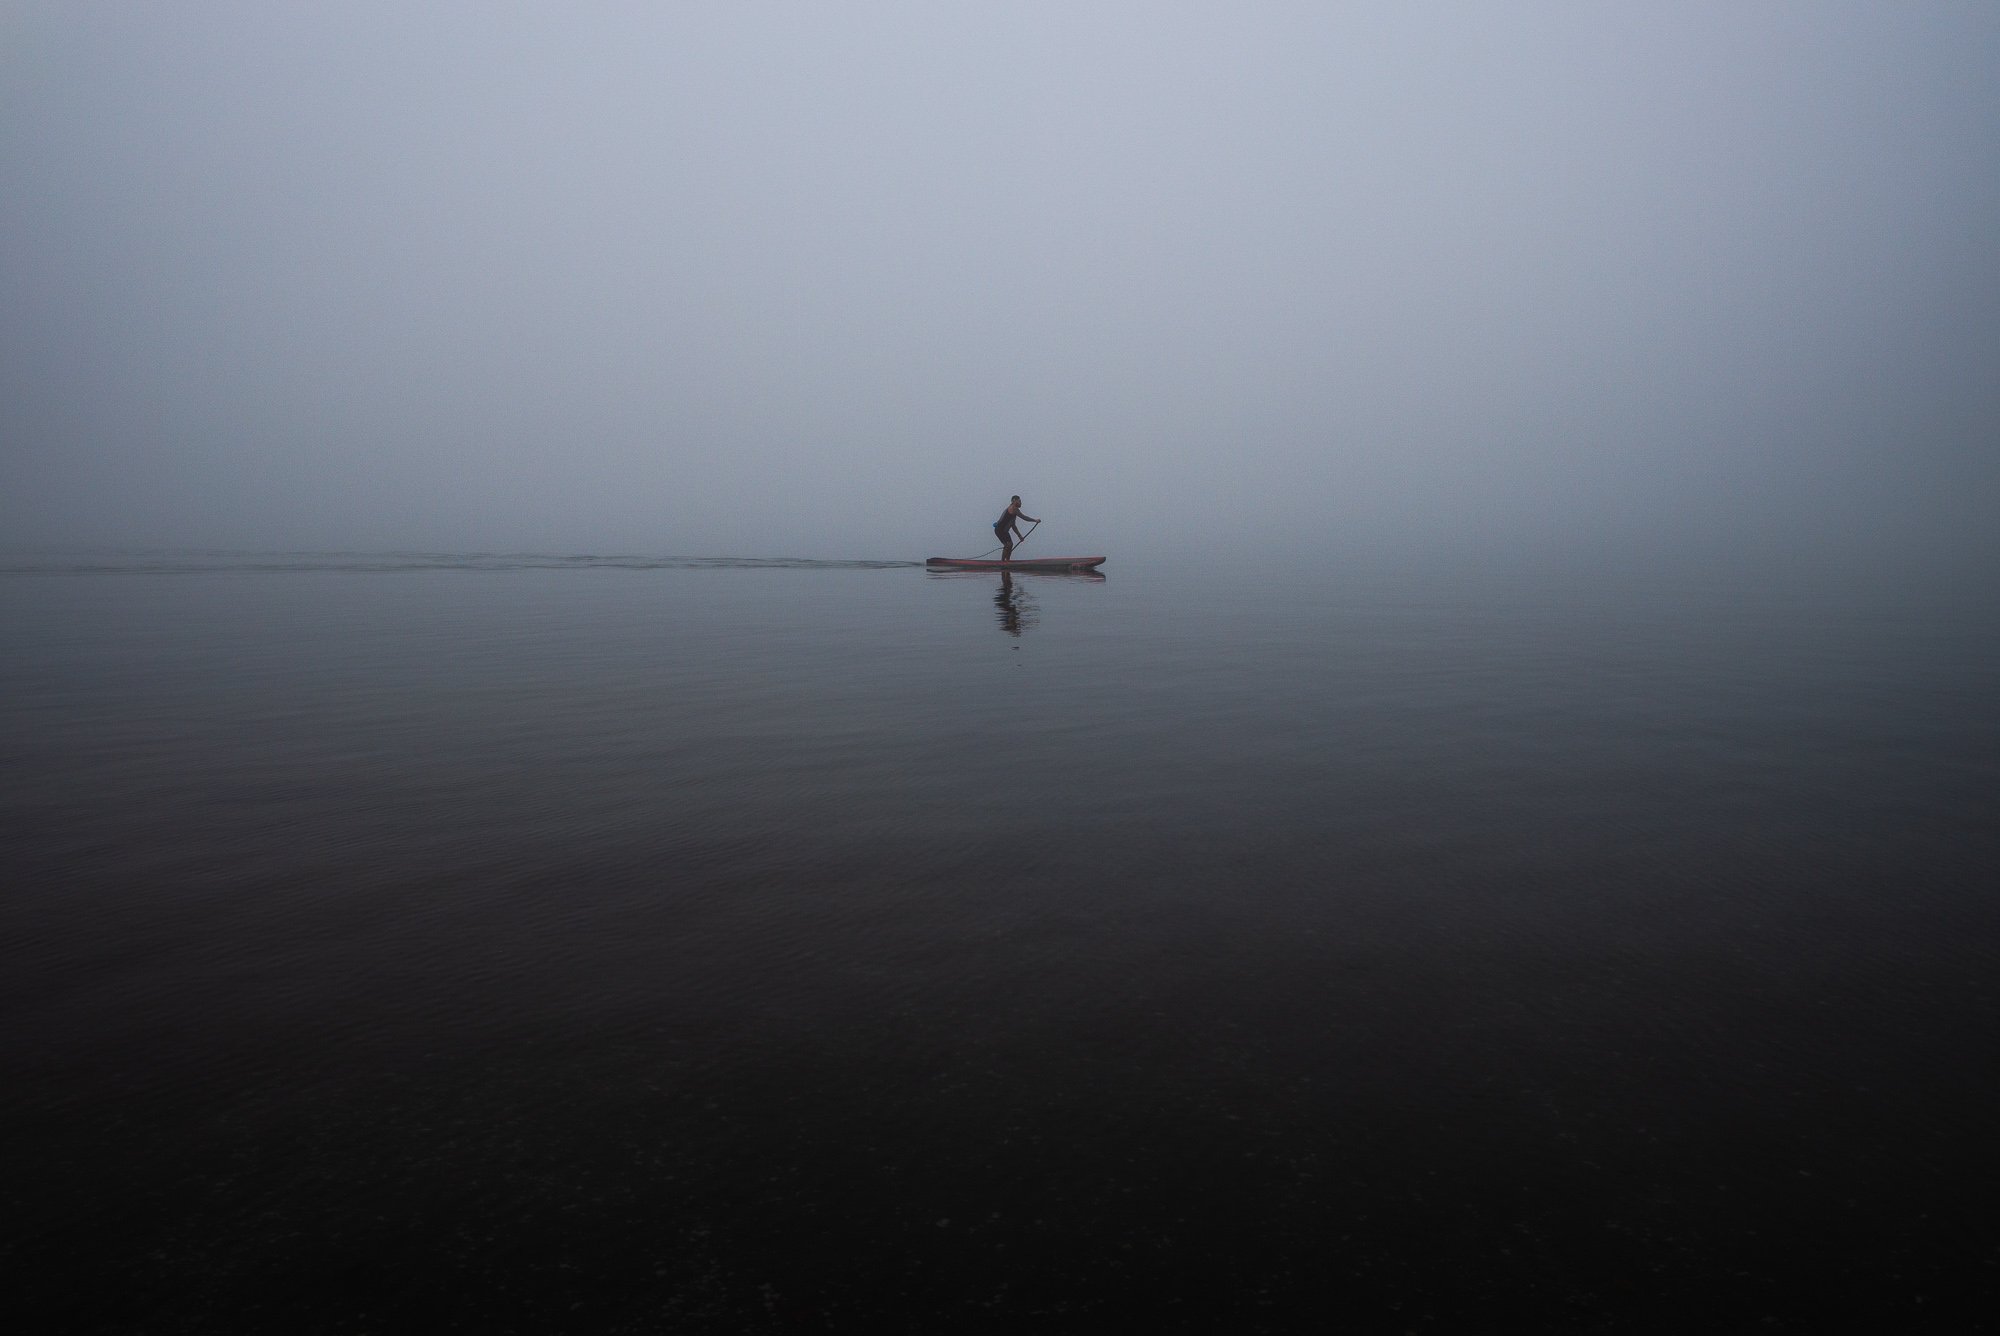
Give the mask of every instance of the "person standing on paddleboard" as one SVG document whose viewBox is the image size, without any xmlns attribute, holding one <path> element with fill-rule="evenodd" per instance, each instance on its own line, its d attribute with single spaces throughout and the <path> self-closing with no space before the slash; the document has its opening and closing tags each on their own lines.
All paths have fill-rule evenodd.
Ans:
<svg viewBox="0 0 2000 1336">
<path fill-rule="evenodd" d="M 1023 513 L 1020 495 L 1014 495 L 1006 509 L 993 526 L 996 537 L 1000 540 L 1003 549 L 1001 558 L 1003 562 L 1011 559 L 1011 553 L 1016 543 L 1016 539 L 1020 532 L 1018 527 L 1020 520 L 1025 519 L 1037 525 L 1039 520 Z"/>
</svg>

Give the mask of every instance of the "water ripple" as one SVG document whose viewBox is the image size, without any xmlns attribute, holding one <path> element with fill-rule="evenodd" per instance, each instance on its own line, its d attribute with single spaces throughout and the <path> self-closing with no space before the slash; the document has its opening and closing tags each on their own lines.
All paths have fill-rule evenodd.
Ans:
<svg viewBox="0 0 2000 1336">
<path fill-rule="evenodd" d="M 389 573 L 436 570 L 505 571 L 532 569 L 566 570 L 577 569 L 672 570 L 729 569 L 844 570 L 915 568 L 923 563 L 903 560 L 826 560 L 791 557 L 691 557 L 621 554 L 575 554 L 452 552 L 247 552 L 204 550 L 177 550 L 106 553 L 65 553 L 0 556 L 0 575 L 59 575 L 338 572 Z"/>
</svg>

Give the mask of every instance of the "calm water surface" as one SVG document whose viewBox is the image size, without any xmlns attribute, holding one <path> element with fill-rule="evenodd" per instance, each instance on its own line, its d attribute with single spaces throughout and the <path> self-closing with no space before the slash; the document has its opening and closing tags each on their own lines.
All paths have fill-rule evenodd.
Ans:
<svg viewBox="0 0 2000 1336">
<path fill-rule="evenodd" d="M 1251 566 L 1074 577 L 941 576 L 903 565 L 563 558 L 189 556 L 15 560 L 0 568 L 0 983 L 7 1262 L 70 1331 L 1087 1331 L 1115 1320 L 1168 1330 L 1815 1330 L 1837 1312 L 1892 1330 L 1992 1330 L 2000 1281 L 1993 1209 L 2000 718 L 1994 610 L 1976 601 L 1719 588 L 1310 575 Z"/>
</svg>

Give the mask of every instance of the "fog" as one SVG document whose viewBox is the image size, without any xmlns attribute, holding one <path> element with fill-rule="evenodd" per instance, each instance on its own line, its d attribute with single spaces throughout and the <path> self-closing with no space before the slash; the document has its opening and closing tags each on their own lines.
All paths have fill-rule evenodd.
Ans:
<svg viewBox="0 0 2000 1336">
<path fill-rule="evenodd" d="M 1993 567 L 2000 476 L 2000 9 L 1988 4 L 1327 4 L 147 5 L 65 1 L 0 9 L 0 542 L 20 546 L 475 550 L 900 558 L 979 553 L 1011 492 L 1046 522 L 1027 552 L 1324 555 L 1333 560 L 1652 561 L 1675 557 L 1942 570 Z"/>
</svg>

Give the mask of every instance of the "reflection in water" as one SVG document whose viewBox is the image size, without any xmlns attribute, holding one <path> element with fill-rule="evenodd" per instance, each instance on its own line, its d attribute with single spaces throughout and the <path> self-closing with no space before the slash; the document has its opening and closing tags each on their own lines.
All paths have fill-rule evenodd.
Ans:
<svg viewBox="0 0 2000 1336">
<path fill-rule="evenodd" d="M 1000 585 L 995 595 L 996 614 L 1003 632 L 1019 637 L 1026 628 L 1034 626 L 1039 620 L 1033 600 L 1017 594 L 1011 573 L 1004 571 L 1000 573 Z"/>
<path fill-rule="evenodd" d="M 999 585 L 994 595 L 995 616 L 1000 628 L 1008 634 L 1018 637 L 1040 622 L 1039 602 L 1030 593 L 1035 580 L 1053 580 L 1099 584 L 1105 583 L 1106 577 L 1099 571 L 999 571 Z M 970 571 L 930 571 L 927 577 L 932 579 L 984 581 L 990 573 Z M 1017 574 L 1023 578 L 1016 583 Z"/>
</svg>

